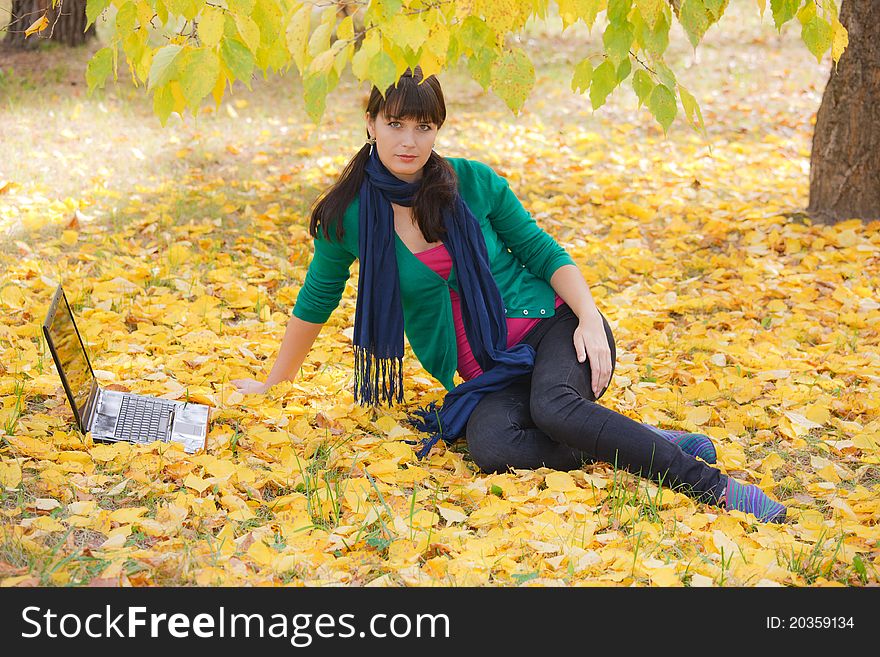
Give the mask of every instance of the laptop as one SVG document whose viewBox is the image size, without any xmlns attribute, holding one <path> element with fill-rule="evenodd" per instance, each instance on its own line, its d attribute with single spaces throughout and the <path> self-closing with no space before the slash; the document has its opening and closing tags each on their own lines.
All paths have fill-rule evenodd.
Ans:
<svg viewBox="0 0 880 657">
<path fill-rule="evenodd" d="M 62 286 L 58 285 L 42 328 L 80 432 L 84 435 L 90 431 L 94 440 L 114 442 L 150 443 L 156 441 L 180 443 L 188 454 L 204 449 L 211 407 L 205 405 L 102 389 L 96 378 Z"/>
</svg>

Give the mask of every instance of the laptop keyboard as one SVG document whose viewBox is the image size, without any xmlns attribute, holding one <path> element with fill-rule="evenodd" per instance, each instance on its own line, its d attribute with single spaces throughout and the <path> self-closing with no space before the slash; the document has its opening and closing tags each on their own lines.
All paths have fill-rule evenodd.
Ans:
<svg viewBox="0 0 880 657">
<path fill-rule="evenodd" d="M 172 413 L 175 404 L 169 403 L 154 399 L 125 396 L 122 400 L 119 416 L 114 435 L 118 440 L 145 442 L 157 439 L 165 439 Z"/>
</svg>

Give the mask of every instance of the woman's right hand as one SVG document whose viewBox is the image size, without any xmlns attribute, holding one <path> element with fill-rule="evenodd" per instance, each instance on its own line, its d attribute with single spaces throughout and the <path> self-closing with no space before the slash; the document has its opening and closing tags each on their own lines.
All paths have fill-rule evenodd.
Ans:
<svg viewBox="0 0 880 657">
<path fill-rule="evenodd" d="M 246 394 L 265 394 L 271 386 L 269 386 L 265 383 L 252 379 L 236 379 L 231 381 L 236 387 L 237 391 Z"/>
</svg>

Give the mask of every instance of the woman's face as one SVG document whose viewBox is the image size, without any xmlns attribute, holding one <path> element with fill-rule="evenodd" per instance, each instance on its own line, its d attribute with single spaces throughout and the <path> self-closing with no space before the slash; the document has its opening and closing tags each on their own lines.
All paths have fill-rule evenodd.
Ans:
<svg viewBox="0 0 880 657">
<path fill-rule="evenodd" d="M 422 177 L 422 170 L 430 155 L 436 139 L 438 128 L 434 123 L 424 123 L 409 119 L 387 117 L 380 111 L 374 120 L 368 113 L 366 117 L 368 131 L 371 137 L 375 137 L 379 158 L 385 166 L 393 175 L 406 182 L 414 182 Z"/>
</svg>

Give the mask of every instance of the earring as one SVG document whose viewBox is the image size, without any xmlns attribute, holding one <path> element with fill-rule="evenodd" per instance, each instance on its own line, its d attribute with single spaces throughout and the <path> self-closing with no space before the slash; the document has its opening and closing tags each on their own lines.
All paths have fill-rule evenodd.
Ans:
<svg viewBox="0 0 880 657">
<path fill-rule="evenodd" d="M 370 149 L 369 154 L 372 155 L 374 145 L 376 144 L 376 138 L 374 137 L 367 137 L 366 142 L 370 144 Z"/>
</svg>

